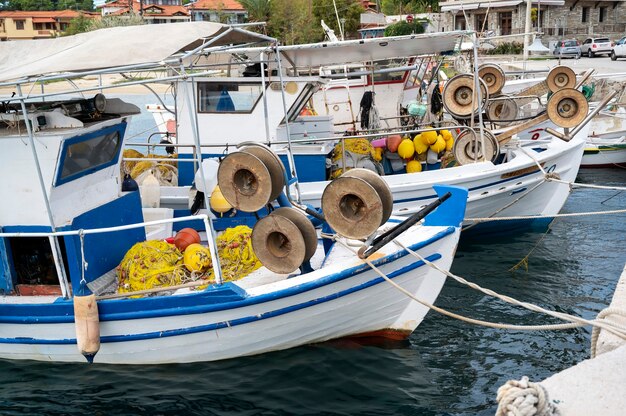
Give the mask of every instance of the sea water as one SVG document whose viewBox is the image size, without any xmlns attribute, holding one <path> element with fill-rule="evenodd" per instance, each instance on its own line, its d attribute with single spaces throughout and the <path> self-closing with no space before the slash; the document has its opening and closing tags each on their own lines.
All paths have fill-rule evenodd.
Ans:
<svg viewBox="0 0 626 416">
<path fill-rule="evenodd" d="M 431 311 L 407 342 L 378 345 L 360 345 L 353 342 L 332 342 L 220 362 L 154 366 L 122 366 L 0 361 L 0 415 L 385 415 L 494 415 L 496 406 L 496 389 L 510 379 L 519 379 L 525 375 L 535 382 L 589 358 L 590 329 L 529 332 L 491 329 L 460 322 Z M 554 310 L 578 315 L 590 319 L 609 304 L 617 281 L 626 261 L 626 214 L 557 218 L 549 230 L 488 237 L 462 237 L 451 271 L 495 291 Z M 550 323 L 556 320 L 503 303 L 452 281 L 447 281 L 435 305 L 460 314 L 490 321 L 524 325 Z M 622 209 L 626 207 L 626 193 L 621 191 L 580 189 L 572 193 L 562 212 L 578 212 Z M 594 184 L 626 186 L 626 169 L 581 170 L 576 181 Z"/>
</svg>

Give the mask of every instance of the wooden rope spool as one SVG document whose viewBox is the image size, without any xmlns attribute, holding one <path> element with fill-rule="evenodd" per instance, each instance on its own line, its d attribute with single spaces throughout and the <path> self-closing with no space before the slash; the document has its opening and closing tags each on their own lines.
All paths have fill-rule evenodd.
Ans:
<svg viewBox="0 0 626 416">
<path fill-rule="evenodd" d="M 323 212 L 328 223 L 336 232 L 348 238 L 359 239 L 367 238 L 377 230 L 389 217 L 393 200 L 388 186 L 382 178 L 375 179 L 368 173 L 358 172 L 365 169 L 353 169 L 330 183 L 324 190 L 321 203 Z"/>
<path fill-rule="evenodd" d="M 274 272 L 284 274 L 293 272 L 300 267 L 304 261 L 307 251 L 305 240 L 299 228 L 293 221 L 282 215 L 270 215 L 263 218 L 256 223 L 253 229 L 252 236 L 252 246 L 255 254 L 259 260 L 265 267 Z"/>
<path fill-rule="evenodd" d="M 487 104 L 486 113 L 489 121 L 498 125 L 503 126 L 507 125 L 516 120 L 518 113 L 518 106 L 514 99 L 507 97 L 501 97 L 499 98 L 490 100 Z"/>
<path fill-rule="evenodd" d="M 550 91 L 554 93 L 561 89 L 566 88 L 573 88 L 576 84 L 576 76 L 573 70 L 566 66 L 557 66 L 552 68 L 546 78 L 546 82 L 548 87 Z"/>
<path fill-rule="evenodd" d="M 498 141 L 492 133 L 488 130 L 484 128 L 484 150 L 480 139 L 472 130 L 466 130 L 458 136 L 454 143 L 453 150 L 453 154 L 458 164 L 463 165 L 485 161 L 495 162 L 499 154 L 499 145 Z"/>
<path fill-rule="evenodd" d="M 271 215 L 280 215 L 292 221 L 299 229 L 304 239 L 305 245 L 305 252 L 304 261 L 309 260 L 315 253 L 318 244 L 317 234 L 313 225 L 313 224 L 302 211 L 292 207 L 282 207 L 275 210 Z"/>
<path fill-rule="evenodd" d="M 588 102 L 583 94 L 574 88 L 564 88 L 553 94 L 548 101 L 546 109 L 549 119 L 558 126 L 564 128 L 571 128 L 576 126 L 582 122 L 588 114 L 589 108 Z"/>
<path fill-rule="evenodd" d="M 482 111 L 486 102 L 489 98 L 488 89 L 484 81 L 479 78 L 480 92 L 481 96 L 480 105 L 478 103 L 477 97 L 474 97 L 474 79 L 472 75 L 462 74 L 454 77 L 447 82 L 444 88 L 443 95 L 443 104 L 447 112 L 456 118 L 464 119 L 469 118 L 478 111 Z"/>
<path fill-rule="evenodd" d="M 504 86 L 506 80 L 504 72 L 499 65 L 493 64 L 484 64 L 479 67 L 478 72 L 479 77 L 485 82 L 489 95 L 492 96 L 499 94 Z"/>
<path fill-rule="evenodd" d="M 285 185 L 284 174 L 284 167 L 278 158 L 266 146 L 244 146 L 240 151 L 229 154 L 221 162 L 218 171 L 218 185 L 226 201 L 236 209 L 247 212 L 256 212 L 268 203 L 278 197 Z"/>
<path fill-rule="evenodd" d="M 377 192 L 383 205 L 383 217 L 380 226 L 388 220 L 391 215 L 393 207 L 393 196 L 388 184 L 377 174 L 369 169 L 355 168 L 346 172 L 344 176 L 349 177 L 356 177 L 367 181 Z"/>
</svg>

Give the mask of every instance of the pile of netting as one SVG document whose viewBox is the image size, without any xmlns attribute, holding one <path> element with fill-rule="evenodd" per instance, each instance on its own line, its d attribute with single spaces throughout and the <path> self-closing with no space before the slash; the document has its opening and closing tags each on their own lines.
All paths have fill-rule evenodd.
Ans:
<svg viewBox="0 0 626 416">
<path fill-rule="evenodd" d="M 215 281 L 214 271 L 212 267 L 205 271 L 191 271 L 185 266 L 184 255 L 175 246 L 164 241 L 153 240 L 137 243 L 128 251 L 116 269 L 118 280 L 118 293 L 126 293 L 159 288 L 166 288 L 192 282 L 204 282 L 208 284 Z M 252 229 L 246 226 L 239 226 L 225 230 L 216 240 L 222 272 L 222 278 L 224 282 L 241 279 L 260 267 L 261 264 L 252 249 L 251 237 Z M 205 286 L 199 285 L 199 290 Z"/>
<path fill-rule="evenodd" d="M 345 153 L 347 158 L 346 165 L 347 168 L 351 168 L 359 166 L 362 159 L 369 159 L 376 162 L 380 162 L 382 159 L 382 149 L 373 147 L 369 140 L 365 138 L 354 138 L 352 139 L 346 139 L 335 145 L 332 156 L 333 167 L 331 175 L 331 180 L 338 177 L 343 173 L 343 169 L 339 166 L 343 166 L 342 159 Z M 345 150 L 344 152 L 343 143 L 345 143 Z"/>
<path fill-rule="evenodd" d="M 160 185 L 169 186 L 174 186 L 178 185 L 178 175 L 177 162 L 169 160 L 168 159 L 177 157 L 177 155 L 167 156 L 151 154 L 144 155 L 140 152 L 133 149 L 125 149 L 123 153 L 123 159 L 129 158 L 136 159 L 140 158 L 155 159 L 161 159 L 158 161 L 154 160 L 136 161 L 124 161 L 122 165 L 122 173 L 128 173 L 140 186 L 144 178 L 151 173 L 156 177 Z"/>
</svg>

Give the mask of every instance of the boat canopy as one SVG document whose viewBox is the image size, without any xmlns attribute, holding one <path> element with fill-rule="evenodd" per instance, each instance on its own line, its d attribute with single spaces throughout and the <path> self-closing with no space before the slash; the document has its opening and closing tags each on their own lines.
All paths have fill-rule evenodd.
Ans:
<svg viewBox="0 0 626 416">
<path fill-rule="evenodd" d="M 364 62 L 377 61 L 394 58 L 402 58 L 414 56 L 447 53 L 455 50 L 462 36 L 472 33 L 467 31 L 447 32 L 353 40 L 345 41 L 295 45 L 280 47 L 280 53 L 283 60 L 283 65 L 298 68 L 316 67 L 353 62 Z M 266 48 L 250 48 L 260 52 L 267 52 Z M 249 49 L 248 56 L 253 55 L 253 51 Z M 269 54 L 270 60 L 275 58 L 273 54 Z"/>
<path fill-rule="evenodd" d="M 55 73 L 80 72 L 109 69 L 142 64 L 161 63 L 176 54 L 195 49 L 208 40 L 215 39 L 211 46 L 215 46 L 268 41 L 268 37 L 236 27 L 210 22 L 191 22 L 174 24 L 126 26 L 102 29 L 70 36 L 51 39 L 27 40 L 11 42 L 0 42 L 0 82 L 4 82 Z"/>
</svg>

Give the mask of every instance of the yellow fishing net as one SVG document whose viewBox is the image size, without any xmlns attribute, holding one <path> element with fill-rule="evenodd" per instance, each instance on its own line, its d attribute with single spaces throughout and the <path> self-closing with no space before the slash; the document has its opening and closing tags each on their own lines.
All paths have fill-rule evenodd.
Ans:
<svg viewBox="0 0 626 416">
<path fill-rule="evenodd" d="M 183 255 L 175 246 L 163 241 L 154 241 L 136 243 L 126 254 L 116 270 L 118 278 L 118 293 L 125 293 L 158 288 L 165 288 L 190 282 L 203 280 L 208 284 L 215 281 L 213 267 L 204 273 L 191 272 L 184 266 Z M 222 280 L 226 282 L 240 279 L 259 268 L 261 264 L 252 249 L 251 237 L 252 229 L 246 226 L 238 226 L 233 228 L 226 229 L 216 240 L 222 271 Z M 198 289 L 205 287 L 200 285 Z"/>
</svg>

